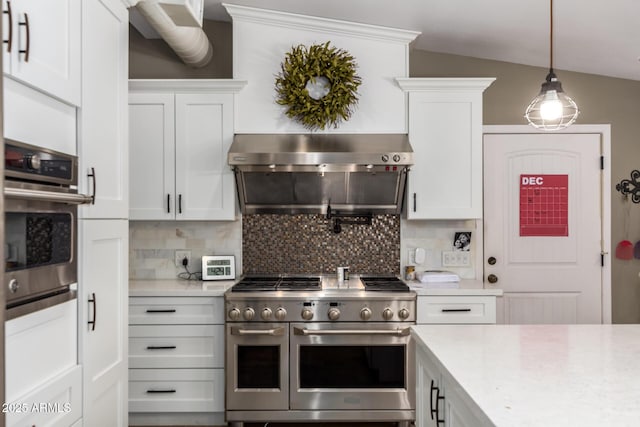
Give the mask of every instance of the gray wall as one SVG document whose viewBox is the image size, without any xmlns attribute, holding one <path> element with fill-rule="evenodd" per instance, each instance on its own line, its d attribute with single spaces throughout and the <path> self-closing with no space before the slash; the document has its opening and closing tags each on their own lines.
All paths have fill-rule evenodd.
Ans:
<svg viewBox="0 0 640 427">
<path fill-rule="evenodd" d="M 186 78 L 207 79 L 232 78 L 232 28 L 231 23 L 204 20 L 203 28 L 213 46 L 213 60 L 205 67 L 196 69 L 185 65 L 168 45 L 161 39 L 145 39 L 131 24 L 129 33 L 130 39 L 129 62 L 129 79 L 182 79 Z"/>
<path fill-rule="evenodd" d="M 612 140 L 611 178 L 613 187 L 623 179 L 628 179 L 631 170 L 640 168 L 640 82 L 557 70 L 565 91 L 578 103 L 581 113 L 576 124 L 611 124 Z M 484 98 L 484 124 L 526 124 L 523 114 L 526 107 L 539 90 L 541 84 L 547 73 L 547 69 L 496 61 L 414 50 L 410 54 L 410 77 L 497 77 L 496 82 L 486 90 Z M 231 23 L 205 21 L 205 31 L 213 41 L 214 57 L 212 64 L 200 70 L 195 70 L 183 65 L 174 53 L 160 40 L 151 41 L 143 39 L 132 27 L 130 33 L 130 78 L 232 78 Z M 640 323 L 640 260 L 621 261 L 614 258 L 612 253 L 612 272 L 613 322 L 618 323 Z M 621 239 L 628 239 L 634 242 L 640 240 L 640 206 L 624 201 L 612 187 L 612 236 L 613 248 Z M 625 214 L 627 210 L 629 221 L 625 232 Z"/>
</svg>

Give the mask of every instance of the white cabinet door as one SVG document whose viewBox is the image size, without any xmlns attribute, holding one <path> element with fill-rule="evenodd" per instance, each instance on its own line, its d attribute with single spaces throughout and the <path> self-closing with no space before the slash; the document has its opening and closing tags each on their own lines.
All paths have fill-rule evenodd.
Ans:
<svg viewBox="0 0 640 427">
<path fill-rule="evenodd" d="M 141 220 L 236 220 L 236 197 L 234 174 L 227 164 L 227 153 L 233 139 L 234 127 L 234 96 L 247 82 L 230 80 L 177 81 L 168 80 L 131 80 L 129 85 L 131 182 L 130 219 Z"/>
<path fill-rule="evenodd" d="M 466 219 L 482 217 L 482 92 L 495 79 L 452 79 L 411 78 L 397 80 L 401 87 L 409 93 L 409 136 L 414 152 L 414 164 L 408 176 L 407 199 L 407 219 Z"/>
<path fill-rule="evenodd" d="M 80 270 L 79 291 L 79 318 L 81 345 L 81 360 L 84 367 L 83 383 L 84 401 L 84 423 L 89 426 L 106 427 L 123 427 L 127 425 L 127 373 L 128 363 L 127 328 L 128 312 L 127 308 L 128 286 L 128 220 L 79 220 L 79 231 L 80 244 L 79 251 Z"/>
<path fill-rule="evenodd" d="M 80 134 L 79 149 L 79 187 L 81 193 L 95 195 L 95 204 L 81 206 L 79 210 L 79 218 L 128 218 L 128 186 L 129 182 L 127 120 L 128 74 L 128 11 L 120 0 L 84 0 L 83 5 L 83 22 L 88 24 L 83 26 L 82 51 L 83 55 L 82 66 L 83 77 L 82 92 L 82 107 L 79 111 Z"/>
<path fill-rule="evenodd" d="M 159 220 L 175 219 L 175 132 L 174 95 L 170 93 L 131 93 L 129 97 L 129 118 L 130 158 L 131 165 L 130 172 L 130 219 Z"/>
<path fill-rule="evenodd" d="M 444 400 L 442 390 L 442 377 L 440 372 L 425 350 L 417 344 L 416 349 L 416 373 L 417 377 L 416 386 L 416 425 L 419 427 L 440 427 L 442 423 L 438 423 L 438 420 L 443 420 L 444 414 Z"/>
<path fill-rule="evenodd" d="M 176 219 L 193 220 L 215 219 L 220 220 L 235 220 L 235 190 L 233 173 L 227 163 L 227 153 L 233 138 L 233 94 L 176 94 L 176 192 L 178 200 Z"/>
<path fill-rule="evenodd" d="M 81 47 L 81 0 L 4 0 L 2 9 L 7 12 L 7 18 L 3 23 L 4 40 L 11 39 L 11 52 L 7 43 L 3 45 L 4 72 L 20 81 L 56 97 L 73 105 L 80 105 L 81 81 L 80 75 Z"/>
</svg>

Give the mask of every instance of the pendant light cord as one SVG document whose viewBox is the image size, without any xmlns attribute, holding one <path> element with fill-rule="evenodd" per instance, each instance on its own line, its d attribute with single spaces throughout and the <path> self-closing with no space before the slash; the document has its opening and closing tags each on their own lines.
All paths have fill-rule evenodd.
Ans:
<svg viewBox="0 0 640 427">
<path fill-rule="evenodd" d="M 550 72 L 553 72 L 553 0 L 550 0 L 550 38 L 549 36 L 550 42 Z"/>
</svg>

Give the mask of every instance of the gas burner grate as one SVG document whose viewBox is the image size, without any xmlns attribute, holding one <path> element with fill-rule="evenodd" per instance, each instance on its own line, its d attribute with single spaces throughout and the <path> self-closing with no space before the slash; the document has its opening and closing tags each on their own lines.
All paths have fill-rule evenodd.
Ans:
<svg viewBox="0 0 640 427">
<path fill-rule="evenodd" d="M 242 279 L 232 287 L 231 292 L 249 292 L 272 291 L 280 290 L 285 291 L 310 291 L 321 290 L 321 278 L 316 276 L 312 277 L 286 277 L 250 276 Z"/>
<path fill-rule="evenodd" d="M 286 291 L 292 290 L 309 291 L 321 290 L 321 281 L 320 277 L 283 277 L 277 287 L 277 290 L 281 290 Z"/>
<path fill-rule="evenodd" d="M 279 280 L 279 277 L 266 277 L 260 276 L 258 277 L 245 277 L 242 279 L 231 288 L 232 292 L 248 292 L 271 291 L 275 290 Z"/>
<path fill-rule="evenodd" d="M 394 276 L 364 276 L 360 278 L 363 283 L 365 287 L 365 291 L 378 291 L 405 292 L 409 292 L 410 290 L 409 286 L 407 285 L 401 280 Z"/>
</svg>

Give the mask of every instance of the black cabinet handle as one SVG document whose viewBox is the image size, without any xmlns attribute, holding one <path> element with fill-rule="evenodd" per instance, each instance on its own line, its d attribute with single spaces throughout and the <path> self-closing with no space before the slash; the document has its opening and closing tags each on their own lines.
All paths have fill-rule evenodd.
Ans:
<svg viewBox="0 0 640 427">
<path fill-rule="evenodd" d="M 170 194 L 167 194 L 167 213 L 170 213 L 171 212 L 170 207 Z"/>
<path fill-rule="evenodd" d="M 444 395 L 440 395 L 440 391 L 438 387 L 435 387 L 436 391 L 436 395 L 435 416 L 435 420 L 438 425 L 443 424 L 445 423 L 444 416 L 441 420 L 439 411 L 440 409 L 439 404 L 440 400 L 444 400 Z"/>
<path fill-rule="evenodd" d="M 97 304 L 95 292 L 91 294 L 93 295 L 89 298 L 88 303 L 92 305 L 93 310 L 93 314 L 92 318 L 93 319 L 88 321 L 88 324 L 91 325 L 91 331 L 95 331 L 96 321 L 96 310 Z"/>
<path fill-rule="evenodd" d="M 6 2 L 7 6 L 7 10 L 3 11 L 3 15 L 4 14 L 8 15 L 8 38 L 7 40 L 3 40 L 3 43 L 7 44 L 7 53 L 10 53 L 12 49 L 12 44 L 13 24 L 11 7 L 11 3 L 12 2 L 8 1 Z"/>
<path fill-rule="evenodd" d="M 161 350 L 170 349 L 174 349 L 178 348 L 174 345 L 170 345 L 172 346 L 146 346 L 147 350 Z"/>
<path fill-rule="evenodd" d="M 95 168 L 91 166 L 91 172 L 87 176 L 92 179 L 92 187 L 91 204 L 95 206 L 96 192 L 96 188 L 97 186 L 96 181 L 96 177 Z"/>
<path fill-rule="evenodd" d="M 176 311 L 176 309 L 147 309 L 146 312 L 149 313 L 175 313 Z"/>
<path fill-rule="evenodd" d="M 434 409 L 433 396 L 433 392 L 438 389 L 435 386 L 435 384 L 434 380 L 431 380 L 430 395 L 430 414 L 432 421 L 434 418 L 434 414 L 436 413 L 436 409 Z"/>
<path fill-rule="evenodd" d="M 178 213 L 181 214 L 182 214 L 182 194 L 179 194 L 178 199 Z"/>
<path fill-rule="evenodd" d="M 20 54 L 24 54 L 24 62 L 28 62 L 29 58 L 30 44 L 30 31 L 28 15 L 27 13 L 24 13 L 24 21 L 18 23 L 19 27 L 24 26 L 26 30 L 26 44 L 25 49 L 20 49 L 19 52 Z"/>
<path fill-rule="evenodd" d="M 149 393 L 176 393 L 176 390 L 174 389 L 150 389 L 145 392 Z"/>
<path fill-rule="evenodd" d="M 416 212 L 417 206 L 417 196 L 415 192 L 413 194 L 413 212 Z"/>
<path fill-rule="evenodd" d="M 465 309 L 460 308 L 462 309 L 443 309 L 440 311 L 445 312 L 471 312 L 471 309 L 469 308 L 463 308 Z"/>
</svg>

